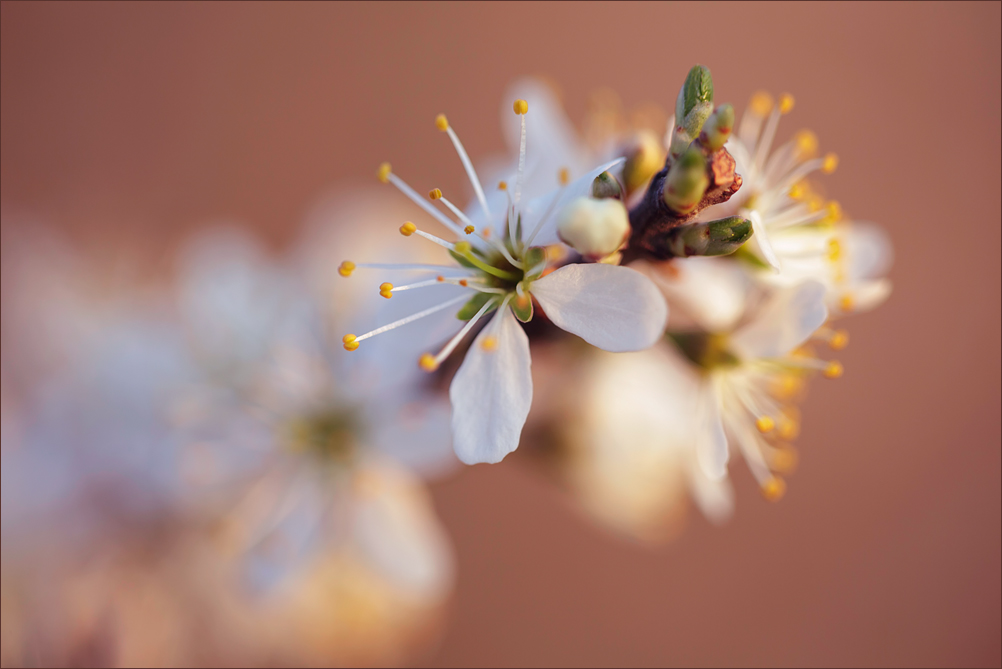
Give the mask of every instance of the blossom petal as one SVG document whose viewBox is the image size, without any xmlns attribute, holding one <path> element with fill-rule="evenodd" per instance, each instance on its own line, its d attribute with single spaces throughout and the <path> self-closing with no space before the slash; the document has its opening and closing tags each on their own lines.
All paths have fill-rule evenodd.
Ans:
<svg viewBox="0 0 1002 669">
<path fill-rule="evenodd" d="M 653 263 L 638 261 L 630 266 L 651 279 L 661 290 L 669 305 L 669 328 L 674 330 L 701 329 L 713 332 L 731 330 L 744 313 L 750 287 L 750 281 L 747 273 L 733 261 L 716 258 L 694 256 L 689 258 L 677 259 L 669 263 Z"/>
<path fill-rule="evenodd" d="M 828 313 L 825 303 L 825 287 L 817 281 L 806 281 L 794 286 L 778 289 L 764 306 L 758 310 L 754 319 L 736 331 L 731 339 L 732 350 L 744 359 L 782 357 L 808 339 L 827 319 Z"/>
<path fill-rule="evenodd" d="M 888 234 L 880 227 L 871 223 L 854 221 L 849 227 L 845 235 L 846 255 L 849 262 L 848 272 L 851 280 L 875 279 L 884 276 L 888 271 L 893 260 L 893 250 Z"/>
<path fill-rule="evenodd" d="M 761 257 L 775 272 L 781 271 L 781 266 L 778 258 L 768 237 L 768 233 L 759 212 L 753 210 L 748 212 L 748 217 L 752 224 L 753 235 L 750 241 L 752 248 L 758 252 L 757 255 Z"/>
<path fill-rule="evenodd" d="M 668 307 L 658 288 L 646 277 L 631 268 L 601 264 L 572 264 L 561 268 L 533 283 L 531 290 L 548 317 L 559 327 L 602 349 L 615 352 L 642 350 L 651 346 L 661 338 L 667 319 Z"/>
<path fill-rule="evenodd" d="M 455 453 L 466 464 L 499 462 L 509 453 L 516 449 L 532 400 L 531 362 L 528 339 L 509 308 L 494 317 L 502 319 L 499 323 L 492 323 L 479 334 L 467 354 L 450 387 L 450 397 L 453 408 L 452 425 Z M 496 348 L 487 351 L 482 344 L 487 336 L 496 336 Z"/>
<path fill-rule="evenodd" d="M 696 450 L 697 460 L 704 475 L 711 481 L 719 481 L 726 477 L 729 454 L 727 439 L 724 430 L 721 414 L 721 402 L 718 389 L 719 379 L 712 377 L 705 380 L 700 391 L 699 406 L 697 412 L 698 417 Z"/>
</svg>

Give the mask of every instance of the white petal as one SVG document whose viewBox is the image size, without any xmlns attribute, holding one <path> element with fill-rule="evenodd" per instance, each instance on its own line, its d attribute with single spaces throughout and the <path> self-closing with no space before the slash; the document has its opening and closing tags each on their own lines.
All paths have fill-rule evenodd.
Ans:
<svg viewBox="0 0 1002 669">
<path fill-rule="evenodd" d="M 548 317 L 559 327 L 580 337 L 592 345 L 614 352 L 632 351 L 646 349 L 659 340 L 663 334 L 667 319 L 668 309 L 664 299 L 657 287 L 646 277 L 631 268 L 601 264 L 573 264 L 561 268 L 533 283 L 531 289 Z"/>
<path fill-rule="evenodd" d="M 725 477 L 717 480 L 713 480 L 707 477 L 701 467 L 691 467 L 688 473 L 688 481 L 693 499 L 705 516 L 715 524 L 721 524 L 728 520 L 733 513 L 734 505 L 734 492 L 729 480 Z"/>
<path fill-rule="evenodd" d="M 744 313 L 750 286 L 748 275 L 737 263 L 717 258 L 693 257 L 676 259 L 668 263 L 650 263 L 642 261 L 630 265 L 647 276 L 661 289 L 669 305 L 669 327 L 673 329 L 700 329 L 715 332 L 731 330 Z"/>
<path fill-rule="evenodd" d="M 852 222 L 845 234 L 845 251 L 849 264 L 848 272 L 851 279 L 857 280 L 879 278 L 886 274 L 893 260 L 893 252 L 889 237 L 883 229 L 872 223 L 858 222 Z"/>
<path fill-rule="evenodd" d="M 744 359 L 781 357 L 808 339 L 827 319 L 827 309 L 825 305 L 825 287 L 816 281 L 806 281 L 794 286 L 777 289 L 770 299 L 757 312 L 752 321 L 737 330 L 731 338 L 732 350 Z"/>
<path fill-rule="evenodd" d="M 757 255 L 761 257 L 774 271 L 779 272 L 781 268 L 780 262 L 768 237 L 768 233 L 759 213 L 753 210 L 748 213 L 748 217 L 752 224 L 753 235 L 750 241 L 754 250 L 758 252 Z"/>
<path fill-rule="evenodd" d="M 699 415 L 697 431 L 696 453 L 698 462 L 703 474 L 712 481 L 718 481 L 727 476 L 727 464 L 729 457 L 728 445 L 721 416 L 720 398 L 717 386 L 719 379 L 712 377 L 705 380 L 700 391 Z"/>
<path fill-rule="evenodd" d="M 855 285 L 848 293 L 852 300 L 852 306 L 849 313 L 861 313 L 877 307 L 889 297 L 892 288 L 890 280 L 885 279 L 866 281 Z M 829 296 L 829 301 L 833 303 L 833 310 L 841 311 L 840 303 L 842 295 L 837 292 Z"/>
<path fill-rule="evenodd" d="M 452 425 L 455 453 L 465 464 L 474 464 L 482 462 L 497 463 L 516 448 L 532 401 L 531 363 L 528 339 L 509 308 L 494 318 L 502 318 L 501 323 L 492 323 L 480 333 L 468 352 L 450 387 L 450 397 L 453 408 Z M 485 350 L 481 343 L 489 333 L 497 337 L 496 348 L 490 351 Z"/>
</svg>

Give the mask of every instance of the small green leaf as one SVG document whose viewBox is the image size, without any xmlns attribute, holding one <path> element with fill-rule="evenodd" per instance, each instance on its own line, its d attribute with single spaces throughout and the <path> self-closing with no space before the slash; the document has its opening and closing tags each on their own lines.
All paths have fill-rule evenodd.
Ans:
<svg viewBox="0 0 1002 669">
<path fill-rule="evenodd" d="M 460 320 L 467 321 L 474 317 L 489 300 L 495 300 L 498 296 L 492 293 L 478 292 L 458 311 L 456 316 Z M 496 304 L 487 310 L 488 312 L 492 309 L 496 308 Z"/>
<path fill-rule="evenodd" d="M 683 116 L 688 115 L 699 103 L 712 103 L 713 95 L 713 85 L 710 70 L 703 65 L 696 65 L 689 72 L 683 86 L 683 97 L 684 101 Z"/>
</svg>

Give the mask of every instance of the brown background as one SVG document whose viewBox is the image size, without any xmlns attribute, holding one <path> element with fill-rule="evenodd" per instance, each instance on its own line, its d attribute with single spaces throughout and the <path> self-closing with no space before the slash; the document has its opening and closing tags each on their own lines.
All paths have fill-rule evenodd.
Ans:
<svg viewBox="0 0 1002 669">
<path fill-rule="evenodd" d="M 697 61 L 712 67 L 719 101 L 743 104 L 758 88 L 795 93 L 798 106 L 781 131 L 810 127 L 841 157 L 841 168 L 825 183 L 850 214 L 883 223 L 896 243 L 895 292 L 883 309 L 848 321 L 854 343 L 843 355 L 848 374 L 838 383 L 817 383 L 805 408 L 801 467 L 780 505 L 763 503 L 740 466 L 738 515 L 721 530 L 695 517 L 680 541 L 656 550 L 603 534 L 578 517 L 524 461 L 475 467 L 435 487 L 436 500 L 458 550 L 460 571 L 450 630 L 430 662 L 437 664 L 999 664 L 1002 596 L 1000 506 L 1000 4 L 604 4 L 588 5 L 73 5 L 2 4 L 2 201 L 5 212 L 30 211 L 64 229 L 83 247 L 128 248 L 162 270 L 171 244 L 196 227 L 221 218 L 243 219 L 279 246 L 291 239 L 306 210 L 333 184 L 371 183 L 375 166 L 384 159 L 445 189 L 463 182 L 457 160 L 430 125 L 435 113 L 447 111 L 474 158 L 502 148 L 497 112 L 503 87 L 517 74 L 541 72 L 560 84 L 570 115 L 580 122 L 590 90 L 614 86 L 629 106 L 652 99 L 669 107 L 686 70 Z"/>
</svg>

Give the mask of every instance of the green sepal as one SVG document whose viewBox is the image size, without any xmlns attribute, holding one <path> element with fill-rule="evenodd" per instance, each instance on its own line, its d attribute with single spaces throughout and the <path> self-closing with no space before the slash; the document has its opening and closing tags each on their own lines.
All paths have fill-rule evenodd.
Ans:
<svg viewBox="0 0 1002 669">
<path fill-rule="evenodd" d="M 457 312 L 456 317 L 460 320 L 467 321 L 474 317 L 487 302 L 492 300 L 496 301 L 497 295 L 493 293 L 482 292 L 478 292 Z M 494 309 L 498 305 L 494 304 L 488 311 Z"/>
<path fill-rule="evenodd" d="M 519 304 L 520 300 L 518 296 L 515 296 L 509 303 L 513 312 L 518 320 L 524 323 L 529 322 L 533 316 L 533 306 L 531 296 L 526 291 L 524 302 L 525 306 L 521 307 Z"/>
<path fill-rule="evenodd" d="M 712 103 L 713 97 L 713 85 L 710 71 L 707 67 L 700 65 L 695 65 L 689 72 L 683 85 L 683 101 L 682 118 L 689 114 L 696 106 L 702 103 Z"/>
<path fill-rule="evenodd" d="M 526 273 L 525 278 L 530 280 L 539 278 L 545 268 L 546 250 L 542 247 L 530 247 L 525 253 L 522 260 Z"/>
</svg>

